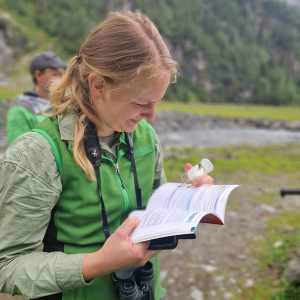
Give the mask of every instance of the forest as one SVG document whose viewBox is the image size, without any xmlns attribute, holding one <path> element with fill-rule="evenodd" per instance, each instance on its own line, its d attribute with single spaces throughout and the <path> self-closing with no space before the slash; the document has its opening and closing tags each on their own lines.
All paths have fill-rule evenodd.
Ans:
<svg viewBox="0 0 300 300">
<path fill-rule="evenodd" d="M 75 55 L 79 50 L 81 44 L 91 29 L 101 21 L 110 10 L 126 10 L 139 11 L 148 15 L 157 26 L 167 44 L 174 59 L 178 61 L 180 68 L 180 75 L 176 84 L 171 85 L 166 96 L 166 100 L 186 102 L 250 104 L 279 105 L 300 105 L 300 9 L 290 6 L 283 2 L 272 0 L 190 0 L 186 1 L 178 0 L 129 0 L 125 1 L 117 0 L 20 0 L 16 1 L 6 0 L 0 0 L 0 9 L 9 13 L 18 21 L 29 20 L 35 27 L 44 32 L 55 40 L 55 48 L 66 60 Z"/>
</svg>

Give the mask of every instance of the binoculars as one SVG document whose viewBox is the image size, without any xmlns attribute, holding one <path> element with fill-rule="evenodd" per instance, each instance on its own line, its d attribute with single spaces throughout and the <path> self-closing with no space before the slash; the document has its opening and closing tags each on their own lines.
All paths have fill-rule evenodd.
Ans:
<svg viewBox="0 0 300 300">
<path fill-rule="evenodd" d="M 117 300 L 155 300 L 154 275 L 154 268 L 152 263 L 149 261 L 142 267 L 137 267 L 121 271 L 117 271 L 111 275 L 114 286 L 115 294 Z"/>
</svg>

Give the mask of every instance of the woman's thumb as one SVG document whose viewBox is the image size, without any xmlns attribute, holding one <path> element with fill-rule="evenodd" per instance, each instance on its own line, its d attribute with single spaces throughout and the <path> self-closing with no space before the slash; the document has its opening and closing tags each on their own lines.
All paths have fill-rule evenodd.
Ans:
<svg viewBox="0 0 300 300">
<path fill-rule="evenodd" d="M 128 236 L 133 229 L 139 224 L 140 218 L 137 216 L 133 217 L 130 217 L 125 220 L 118 229 L 122 231 L 122 235 L 123 234 Z"/>
</svg>

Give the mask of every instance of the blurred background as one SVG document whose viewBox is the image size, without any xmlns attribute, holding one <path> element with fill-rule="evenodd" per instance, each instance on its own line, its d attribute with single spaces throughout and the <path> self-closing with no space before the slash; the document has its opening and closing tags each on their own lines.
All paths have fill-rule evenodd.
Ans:
<svg viewBox="0 0 300 300">
<path fill-rule="evenodd" d="M 180 75 L 176 84 L 171 84 L 163 100 L 158 104 L 156 117 L 153 123 L 163 146 L 165 159 L 164 165 L 168 180 L 179 182 L 185 163 L 195 164 L 205 156 L 214 163 L 213 175 L 216 184 L 243 184 L 230 195 L 226 211 L 226 226 L 199 224 L 197 231 L 197 240 L 181 242 L 175 250 L 160 252 L 162 284 L 168 289 L 168 299 L 192 299 L 196 300 L 229 299 L 300 299 L 300 243 L 300 196 L 292 196 L 282 199 L 279 194 L 279 187 L 300 188 L 300 0 L 103 0 L 0 0 L 0 158 L 6 150 L 5 117 L 8 109 L 13 106 L 15 97 L 33 86 L 28 69 L 31 58 L 40 51 L 53 50 L 65 61 L 76 55 L 89 31 L 101 21 L 110 10 L 128 10 L 145 13 L 154 21 L 167 44 L 174 59 L 180 64 Z M 0 300 L 25 299 L 21 297 L 0 294 Z"/>
</svg>

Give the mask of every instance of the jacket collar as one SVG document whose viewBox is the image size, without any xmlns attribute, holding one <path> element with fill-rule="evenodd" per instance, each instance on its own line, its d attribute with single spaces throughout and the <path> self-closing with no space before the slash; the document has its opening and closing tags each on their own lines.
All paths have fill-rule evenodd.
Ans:
<svg viewBox="0 0 300 300">
<path fill-rule="evenodd" d="M 58 120 L 60 135 L 61 139 L 69 141 L 73 140 L 75 132 L 76 120 L 76 115 L 74 111 L 72 110 L 68 110 L 68 111 L 58 115 Z M 119 140 L 126 145 L 125 140 L 125 135 L 123 131 L 122 133 L 118 133 L 116 136 L 116 141 Z"/>
</svg>

